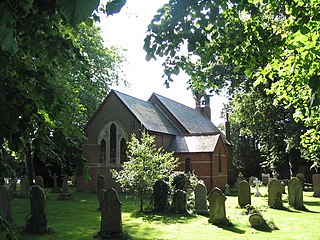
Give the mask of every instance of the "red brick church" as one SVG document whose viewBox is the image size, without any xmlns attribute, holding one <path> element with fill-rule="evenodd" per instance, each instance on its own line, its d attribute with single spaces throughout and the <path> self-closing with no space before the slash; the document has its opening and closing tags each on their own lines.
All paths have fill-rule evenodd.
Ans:
<svg viewBox="0 0 320 240">
<path fill-rule="evenodd" d="M 87 140 L 83 144 L 83 150 L 84 156 L 88 163 L 89 174 L 92 178 L 87 183 L 82 176 L 78 179 L 77 186 L 78 191 L 95 191 L 96 179 L 97 175 L 105 175 L 106 186 L 118 188 L 118 186 L 111 177 L 110 170 L 114 168 L 120 169 L 123 162 L 126 161 L 126 146 L 133 132 L 137 137 L 141 137 L 141 130 L 145 130 L 150 134 L 155 136 L 156 143 L 158 147 L 162 147 L 167 151 L 174 152 L 175 157 L 179 158 L 179 166 L 177 170 L 186 172 L 193 171 L 198 177 L 204 181 L 208 189 L 216 186 L 223 189 L 227 182 L 232 183 L 234 180 L 234 170 L 231 157 L 232 148 L 230 143 L 217 127 L 210 120 L 210 110 L 209 97 L 205 96 L 203 106 L 197 101 L 195 110 L 182 104 L 157 94 L 153 93 L 148 101 L 141 100 L 131 96 L 112 90 L 108 95 L 99 108 L 87 124 L 85 131 L 87 135 Z"/>
</svg>

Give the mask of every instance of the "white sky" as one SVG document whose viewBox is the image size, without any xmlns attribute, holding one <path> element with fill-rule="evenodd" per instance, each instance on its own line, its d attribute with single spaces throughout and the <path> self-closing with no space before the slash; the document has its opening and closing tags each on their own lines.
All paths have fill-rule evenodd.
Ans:
<svg viewBox="0 0 320 240">
<path fill-rule="evenodd" d="M 122 86 L 114 87 L 114 89 L 127 94 L 147 101 L 153 92 L 169 98 L 193 108 L 196 106 L 190 90 L 187 90 L 187 86 L 186 82 L 188 78 L 185 73 L 173 78 L 174 82 L 170 84 L 170 88 L 167 89 L 164 84 L 165 79 L 161 77 L 163 76 L 162 60 L 152 60 L 148 62 L 145 59 L 146 54 L 143 49 L 144 39 L 146 35 L 147 27 L 158 9 L 169 0 L 127 0 L 126 4 L 118 14 L 101 19 L 102 36 L 107 46 L 114 45 L 121 47 L 127 50 L 124 54 L 128 62 L 123 69 L 126 79 L 129 83 L 129 87 Z M 211 99 L 211 121 L 217 126 L 226 120 L 220 119 L 220 112 L 223 106 L 223 102 L 226 102 L 225 98 L 214 96 Z"/>
</svg>

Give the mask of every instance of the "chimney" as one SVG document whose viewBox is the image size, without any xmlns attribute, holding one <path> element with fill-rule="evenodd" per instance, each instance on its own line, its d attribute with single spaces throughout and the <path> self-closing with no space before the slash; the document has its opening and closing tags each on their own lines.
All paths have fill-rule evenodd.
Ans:
<svg viewBox="0 0 320 240">
<path fill-rule="evenodd" d="M 229 115 L 230 114 L 226 113 L 226 117 L 225 128 L 226 138 L 230 143 L 231 137 L 230 132 L 230 128 Z"/>
</svg>

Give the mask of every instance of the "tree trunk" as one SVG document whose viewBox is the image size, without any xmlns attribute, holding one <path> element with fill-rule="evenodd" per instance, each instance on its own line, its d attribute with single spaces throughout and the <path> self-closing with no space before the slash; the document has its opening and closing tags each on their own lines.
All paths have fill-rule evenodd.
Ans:
<svg viewBox="0 0 320 240">
<path fill-rule="evenodd" d="M 33 185 L 34 173 L 34 169 L 32 155 L 30 143 L 29 145 L 28 143 L 25 149 L 25 153 L 26 159 L 25 157 L 26 165 L 26 171 L 27 177 L 29 184 L 29 185 Z"/>
</svg>

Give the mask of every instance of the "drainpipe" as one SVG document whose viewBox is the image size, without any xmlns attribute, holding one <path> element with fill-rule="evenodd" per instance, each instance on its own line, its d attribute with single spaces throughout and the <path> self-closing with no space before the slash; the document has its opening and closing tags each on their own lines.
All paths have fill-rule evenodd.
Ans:
<svg viewBox="0 0 320 240">
<path fill-rule="evenodd" d="M 212 169 L 213 165 L 213 153 L 211 152 L 209 153 L 210 159 L 210 192 L 213 187 L 213 173 Z"/>
</svg>

